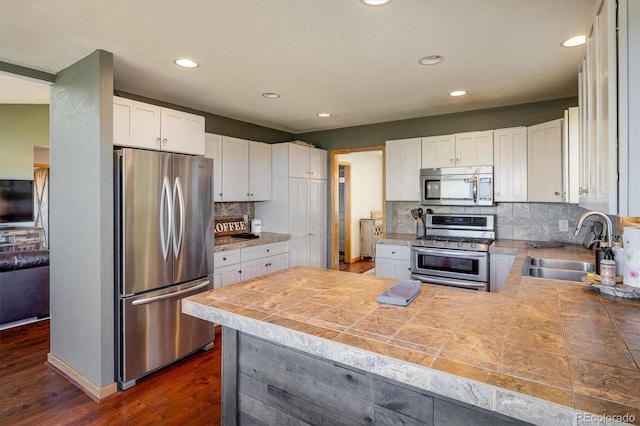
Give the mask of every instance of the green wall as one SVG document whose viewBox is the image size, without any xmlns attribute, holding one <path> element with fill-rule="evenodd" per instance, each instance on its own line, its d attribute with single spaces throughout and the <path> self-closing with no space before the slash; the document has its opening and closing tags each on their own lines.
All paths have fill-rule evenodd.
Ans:
<svg viewBox="0 0 640 426">
<path fill-rule="evenodd" d="M 312 143 L 321 148 L 329 150 L 334 149 L 379 146 L 383 146 L 386 140 L 401 139 L 416 137 L 443 135 L 471 131 L 487 130 L 517 126 L 526 126 L 564 117 L 564 110 L 571 106 L 578 106 L 578 99 L 574 97 L 555 100 L 502 107 L 404 120 L 298 134 L 296 139 Z"/>
<path fill-rule="evenodd" d="M 33 179 L 33 146 L 49 146 L 49 104 L 0 104 L 0 178 Z"/>
</svg>

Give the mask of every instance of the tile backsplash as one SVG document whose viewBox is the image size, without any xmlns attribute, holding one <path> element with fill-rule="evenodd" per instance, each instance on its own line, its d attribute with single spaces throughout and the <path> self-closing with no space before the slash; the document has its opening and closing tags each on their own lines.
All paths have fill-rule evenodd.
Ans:
<svg viewBox="0 0 640 426">
<path fill-rule="evenodd" d="M 577 204 L 555 203 L 497 203 L 492 207 L 421 206 L 411 202 L 387 202 L 387 232 L 394 233 L 415 233 L 415 221 L 409 211 L 420 206 L 424 209 L 431 208 L 435 213 L 496 214 L 496 239 L 512 239 L 532 241 L 549 241 L 581 244 L 586 231 L 595 217 L 587 219 L 579 236 L 575 237 L 573 232 L 580 216 L 587 211 Z M 562 233 L 559 229 L 559 220 L 568 220 L 568 231 Z M 618 234 L 617 216 L 609 216 L 613 224 L 613 235 Z"/>
<path fill-rule="evenodd" d="M 240 218 L 247 214 L 249 221 L 255 217 L 255 202 L 214 202 L 214 217 L 216 220 L 221 219 L 229 219 Z"/>
</svg>

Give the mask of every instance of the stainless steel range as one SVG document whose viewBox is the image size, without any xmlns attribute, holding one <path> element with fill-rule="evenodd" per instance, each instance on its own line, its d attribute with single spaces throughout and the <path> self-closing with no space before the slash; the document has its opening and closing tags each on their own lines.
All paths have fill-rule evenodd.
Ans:
<svg viewBox="0 0 640 426">
<path fill-rule="evenodd" d="M 479 215 L 457 214 L 453 215 L 429 214 L 425 216 L 425 237 L 413 241 L 411 249 L 411 277 L 426 283 L 440 284 L 484 291 L 489 291 L 489 248 L 495 238 L 495 215 Z"/>
</svg>

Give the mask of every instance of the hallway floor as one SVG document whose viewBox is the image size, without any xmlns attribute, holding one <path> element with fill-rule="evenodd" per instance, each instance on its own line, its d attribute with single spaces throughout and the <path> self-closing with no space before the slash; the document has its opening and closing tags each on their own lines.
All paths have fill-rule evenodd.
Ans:
<svg viewBox="0 0 640 426">
<path fill-rule="evenodd" d="M 341 271 L 359 273 L 363 273 L 375 267 L 375 262 L 373 258 L 367 258 L 354 263 L 347 264 L 341 261 L 339 265 L 340 272 Z"/>
</svg>

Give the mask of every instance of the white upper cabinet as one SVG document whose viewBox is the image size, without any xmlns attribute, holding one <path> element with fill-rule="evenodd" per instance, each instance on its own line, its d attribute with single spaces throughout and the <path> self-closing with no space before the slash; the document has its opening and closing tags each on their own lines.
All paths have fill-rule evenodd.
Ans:
<svg viewBox="0 0 640 426">
<path fill-rule="evenodd" d="M 309 166 L 310 178 L 315 179 L 327 179 L 327 174 L 328 155 L 326 150 L 309 147 Z"/>
<path fill-rule="evenodd" d="M 261 142 L 249 141 L 249 201 L 263 201 L 271 199 L 272 183 L 272 150 L 271 145 Z"/>
<path fill-rule="evenodd" d="M 214 166 L 213 171 L 213 201 L 218 203 L 222 201 L 222 136 L 217 134 L 205 133 L 205 157 L 213 159 Z"/>
<path fill-rule="evenodd" d="M 583 105 L 586 119 L 581 147 L 581 182 L 579 202 L 582 207 L 612 214 L 617 214 L 617 114 L 616 96 L 617 86 L 616 77 L 617 71 L 616 56 L 616 1 L 605 0 L 601 4 L 588 34 L 582 71 L 583 79 L 581 101 L 586 101 Z"/>
<path fill-rule="evenodd" d="M 289 177 L 309 178 L 318 179 L 327 179 L 327 151 L 294 143 L 289 143 Z"/>
<path fill-rule="evenodd" d="M 493 165 L 493 130 L 481 131 L 461 133 L 455 134 L 456 153 L 455 160 L 455 166 Z"/>
<path fill-rule="evenodd" d="M 385 145 L 386 167 L 386 201 L 410 201 L 419 202 L 420 198 L 420 185 L 419 181 L 421 164 L 421 138 L 411 138 L 413 139 L 392 140 L 386 141 Z"/>
<path fill-rule="evenodd" d="M 563 123 L 563 187 L 564 197 L 563 201 L 575 204 L 579 203 L 580 171 L 580 152 L 579 128 L 580 124 L 578 107 L 571 107 L 565 111 Z"/>
<path fill-rule="evenodd" d="M 234 202 L 243 201 L 262 201 L 271 199 L 271 145 L 232 137 L 211 134 L 207 134 L 207 148 L 205 156 L 209 158 L 214 158 L 214 201 Z"/>
<path fill-rule="evenodd" d="M 156 106 L 124 98 L 114 96 L 114 129 L 113 133 L 114 145 L 158 150 L 199 155 L 204 155 L 204 145 L 205 123 L 204 117 L 184 112 Z"/>
<path fill-rule="evenodd" d="M 222 161 L 222 201 L 248 201 L 249 197 L 249 141 L 233 137 L 223 136 Z"/>
<path fill-rule="evenodd" d="M 451 167 L 455 166 L 455 135 L 450 135 L 434 136 L 422 138 L 421 143 L 422 148 L 421 151 L 421 164 L 422 168 L 434 168 Z"/>
<path fill-rule="evenodd" d="M 619 206 L 618 215 L 623 216 L 640 216 L 640 152 L 640 89 L 640 2 L 633 0 L 618 0 L 618 60 L 621 65 L 618 71 L 618 103 L 619 107 L 618 120 L 619 150 L 618 154 L 619 174 Z"/>
<path fill-rule="evenodd" d="M 214 189 L 214 202 L 245 201 L 262 201 L 271 199 L 271 145 L 237 138 L 206 133 L 205 157 L 214 159 L 213 185 Z"/>
<path fill-rule="evenodd" d="M 494 130 L 494 137 L 493 141 L 494 149 L 494 202 L 518 202 L 527 201 L 527 128 L 523 126 Z"/>
<path fill-rule="evenodd" d="M 527 127 L 528 163 L 528 202 L 564 202 L 563 185 L 563 142 L 562 138 L 563 126 L 563 119 L 560 119 Z"/>
<path fill-rule="evenodd" d="M 580 141 L 580 190 L 579 203 L 581 207 L 606 213 L 624 216 L 640 216 L 640 192 L 638 184 L 640 173 L 638 165 L 640 161 L 639 109 L 640 89 L 640 7 L 637 1 L 619 0 L 602 0 L 597 3 L 597 12 L 587 36 L 585 55 L 579 75 Z"/>
<path fill-rule="evenodd" d="M 421 163 L 422 168 L 434 168 L 483 165 L 493 165 L 493 130 L 487 131 L 479 131 L 437 136 L 425 137 L 422 138 Z"/>
</svg>

